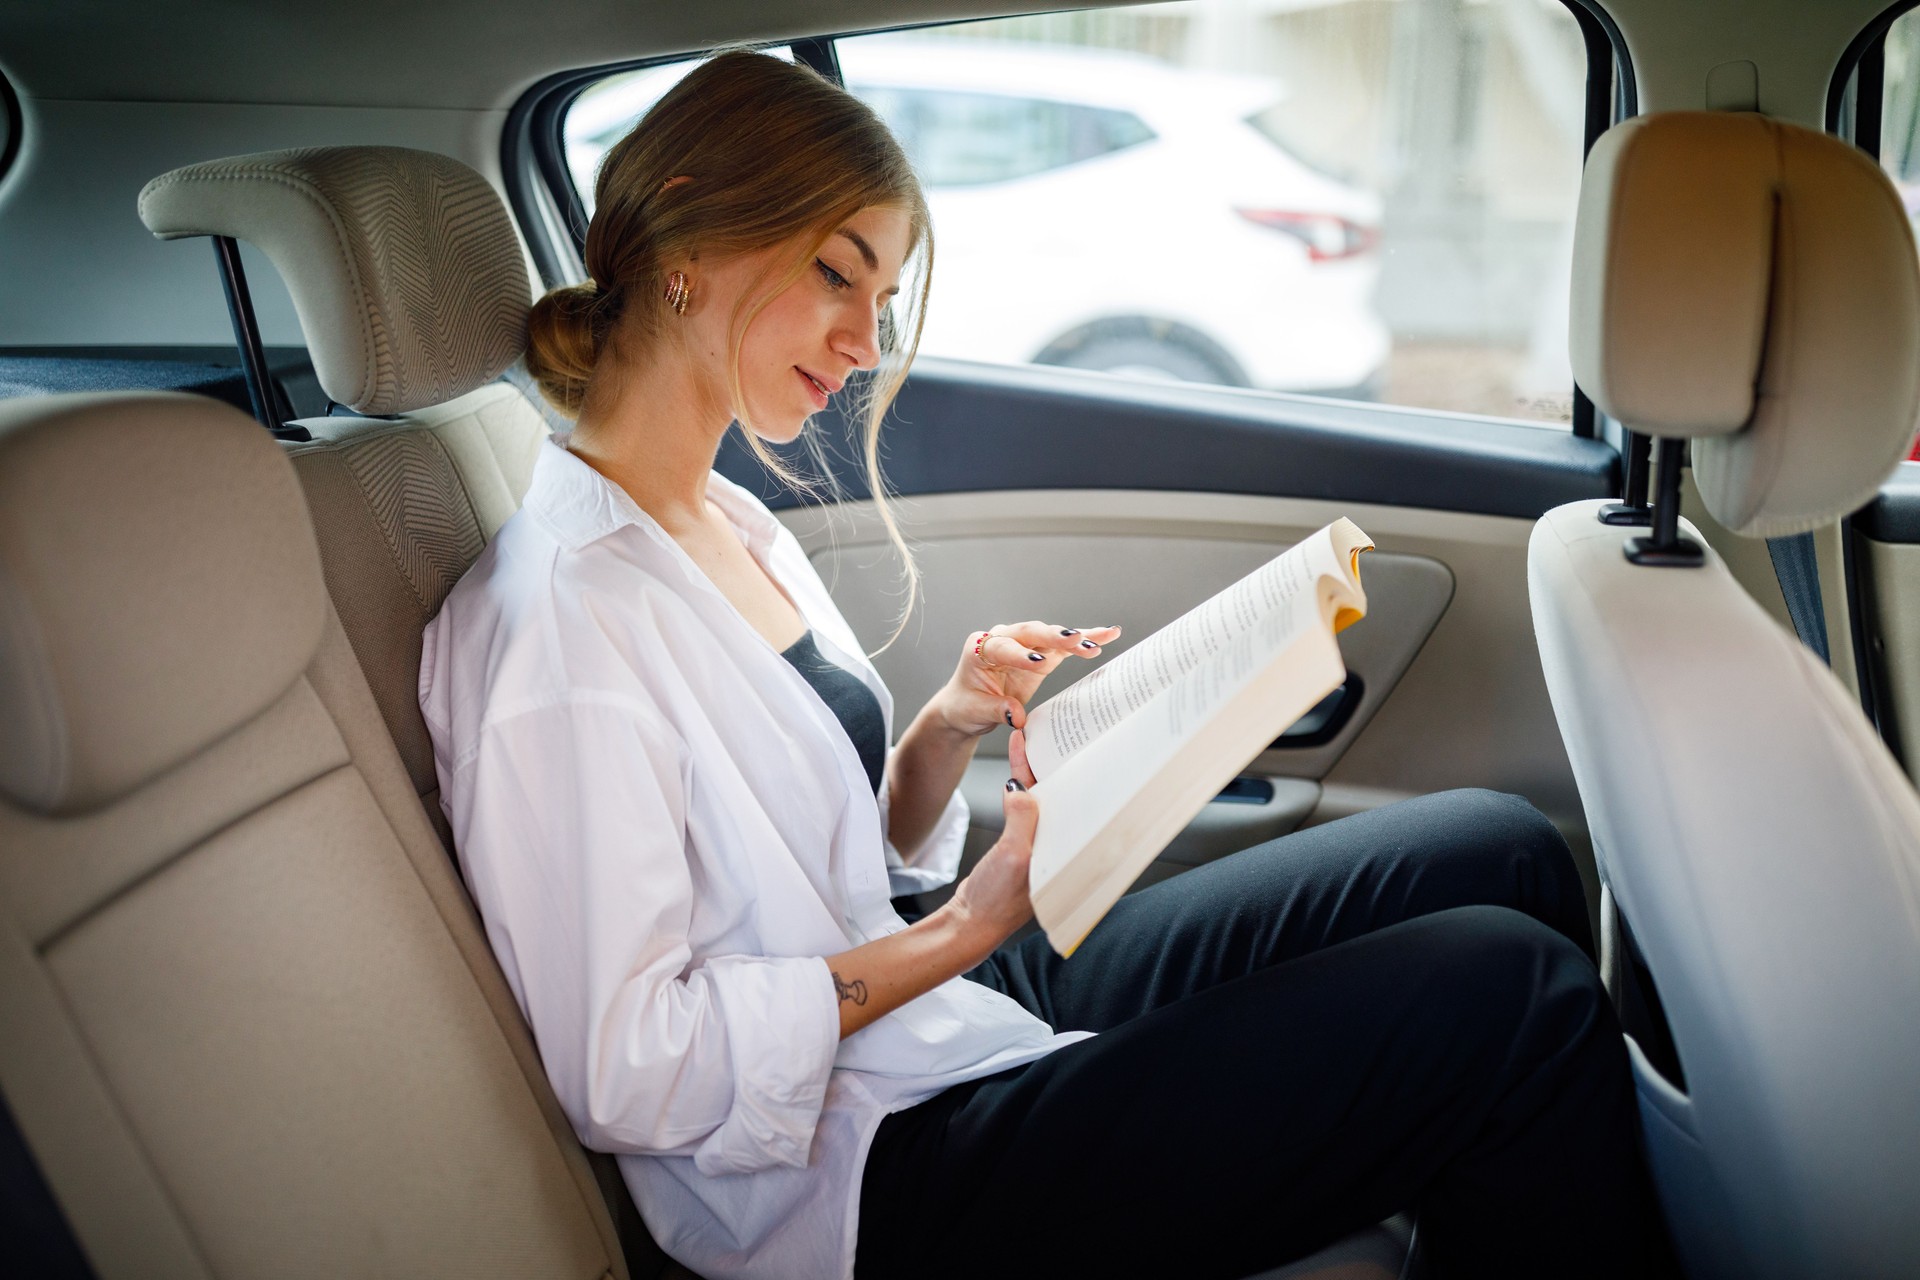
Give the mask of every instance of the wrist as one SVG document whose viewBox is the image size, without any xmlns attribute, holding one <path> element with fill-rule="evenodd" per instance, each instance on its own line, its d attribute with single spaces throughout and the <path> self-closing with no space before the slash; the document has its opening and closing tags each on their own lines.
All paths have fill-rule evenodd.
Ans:
<svg viewBox="0 0 1920 1280">
<path fill-rule="evenodd" d="M 998 726 L 992 723 L 982 726 L 968 721 L 955 713 L 956 699 L 952 685 L 947 685 L 923 707 L 921 718 L 928 722 L 928 730 L 948 739 L 954 743 L 971 745 Z"/>
<path fill-rule="evenodd" d="M 960 961 L 963 973 L 984 961 L 1005 939 L 1005 934 L 988 922 L 982 921 L 967 910 L 958 900 L 951 899 L 921 919 L 916 927 L 924 927 L 940 938 L 940 950 Z"/>
</svg>

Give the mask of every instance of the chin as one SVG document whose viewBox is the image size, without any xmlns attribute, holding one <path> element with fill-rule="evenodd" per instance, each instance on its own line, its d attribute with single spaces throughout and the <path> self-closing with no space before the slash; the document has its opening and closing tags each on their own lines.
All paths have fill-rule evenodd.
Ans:
<svg viewBox="0 0 1920 1280">
<path fill-rule="evenodd" d="M 796 418 L 757 419 L 753 434 L 767 444 L 781 446 L 790 444 L 799 438 L 814 415 L 810 413 Z"/>
</svg>

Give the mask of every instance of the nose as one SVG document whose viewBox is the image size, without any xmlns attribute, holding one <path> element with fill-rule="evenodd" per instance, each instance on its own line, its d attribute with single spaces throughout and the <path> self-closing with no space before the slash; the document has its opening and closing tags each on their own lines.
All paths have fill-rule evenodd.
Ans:
<svg viewBox="0 0 1920 1280">
<path fill-rule="evenodd" d="M 834 334 L 834 345 L 837 351 L 855 367 L 862 369 L 871 369 L 877 366 L 881 353 L 879 331 L 880 318 L 878 310 L 861 310 Z"/>
</svg>

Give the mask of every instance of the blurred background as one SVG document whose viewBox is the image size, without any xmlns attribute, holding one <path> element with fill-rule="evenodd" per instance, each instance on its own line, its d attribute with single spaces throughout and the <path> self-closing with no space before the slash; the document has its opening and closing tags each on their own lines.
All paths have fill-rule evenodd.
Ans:
<svg viewBox="0 0 1920 1280">
<path fill-rule="evenodd" d="M 1577 24 L 1559 0 L 1185 0 L 1173 3 L 979 22 L 844 39 L 837 46 L 846 82 L 887 118 L 915 161 L 933 205 L 937 258 L 923 352 L 971 359 L 1062 364 L 1131 377 L 1178 378 L 1566 425 L 1571 417 L 1572 380 L 1565 352 L 1572 221 L 1581 164 L 1585 56 Z M 570 161 L 587 203 L 599 159 L 686 65 L 615 76 L 583 93 L 565 123 Z"/>
</svg>

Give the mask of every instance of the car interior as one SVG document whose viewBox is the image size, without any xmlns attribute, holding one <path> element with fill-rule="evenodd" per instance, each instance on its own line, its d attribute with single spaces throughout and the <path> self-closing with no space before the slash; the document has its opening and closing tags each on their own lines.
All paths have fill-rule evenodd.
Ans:
<svg viewBox="0 0 1920 1280">
<path fill-rule="evenodd" d="M 1906 747 L 1920 720 L 1920 280 L 1912 223 L 1920 203 L 1920 25 L 1886 0 L 1230 0 L 1032 9 L 977 0 L 718 0 L 704 5 L 176 3 L 0 8 L 0 1155 L 7 1250 L 31 1276 L 692 1276 L 653 1240 L 609 1156 L 579 1144 L 461 883 L 417 695 L 422 627 L 519 504 L 557 416 L 524 371 L 525 315 L 541 291 L 579 279 L 587 208 L 567 113 L 635 73 L 734 44 L 769 48 L 838 78 L 838 45 L 865 40 L 1056 43 L 1064 39 L 1285 82 L 1269 127 L 1294 154 L 1384 198 L 1378 227 L 1259 206 L 1301 274 L 1250 285 L 1261 306 L 1348 307 L 1352 330 L 1393 334 L 1387 361 L 1356 380 L 1348 344 L 1331 395 L 1154 365 L 1152 343 L 1205 344 L 1204 316 L 1066 314 L 1023 361 L 925 350 L 896 402 L 882 454 L 923 582 L 907 628 L 874 658 L 900 707 L 916 707 L 944 683 L 958 638 L 998 618 L 1118 622 L 1137 640 L 1341 515 L 1367 531 L 1368 618 L 1340 636 L 1348 681 L 1265 749 L 1141 877 L 1138 888 L 1299 828 L 1456 786 L 1521 794 L 1556 822 L 1577 856 L 1638 1087 L 1645 1152 L 1688 1276 L 1920 1276 L 1920 770 Z M 762 494 L 800 541 L 863 642 L 879 649 L 901 613 L 900 568 L 859 466 L 858 422 L 832 407 L 815 420 L 821 493 L 786 489 L 732 436 L 718 469 Z M 1080 223 L 1126 219 L 1126 198 L 1038 213 L 1042 185 L 1095 184 L 1112 153 L 1065 148 L 1010 174 L 1038 232 L 997 292 L 1018 309 Z M 1420 1275 L 1405 1212 L 1262 1277 L 1387 1280 Z M 951 248 L 952 272 L 986 271 L 1013 226 L 974 179 L 934 191 L 935 231 L 971 218 L 998 238 Z M 998 836 L 1007 734 L 995 733 L 968 770 L 969 867 Z M 1136 234 L 1118 274 L 1250 271 L 1164 229 Z M 1133 129 L 1129 165 L 1207 163 Z M 1394 131 L 1380 158 L 1353 143 L 1363 128 Z"/>
</svg>

